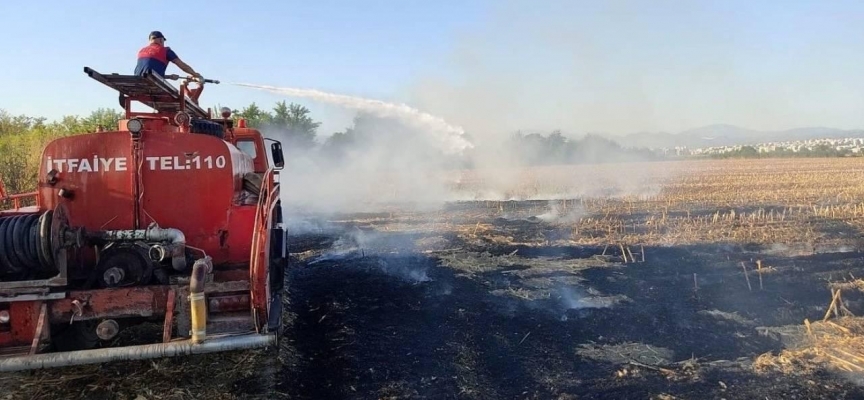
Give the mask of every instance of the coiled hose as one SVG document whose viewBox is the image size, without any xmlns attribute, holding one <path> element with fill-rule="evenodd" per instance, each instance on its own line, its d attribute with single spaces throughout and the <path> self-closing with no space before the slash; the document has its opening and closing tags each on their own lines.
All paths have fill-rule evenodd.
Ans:
<svg viewBox="0 0 864 400">
<path fill-rule="evenodd" d="M 40 234 L 46 215 L 29 214 L 20 216 L 0 217 L 0 276 L 9 279 L 26 279 L 44 270 L 52 268 L 53 262 L 50 258 L 50 248 L 47 244 L 50 239 L 46 236 L 44 240 Z"/>
</svg>

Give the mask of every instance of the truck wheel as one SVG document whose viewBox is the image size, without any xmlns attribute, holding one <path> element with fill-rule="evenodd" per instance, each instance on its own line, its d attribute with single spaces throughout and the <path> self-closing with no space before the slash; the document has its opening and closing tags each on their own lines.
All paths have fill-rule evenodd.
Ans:
<svg viewBox="0 0 864 400">
<path fill-rule="evenodd" d="M 100 341 L 96 333 L 97 321 L 85 321 L 75 322 L 71 325 L 55 326 L 51 326 L 53 332 L 56 328 L 58 333 L 52 336 L 51 340 L 56 351 L 71 351 L 92 349 L 98 347 Z"/>
</svg>

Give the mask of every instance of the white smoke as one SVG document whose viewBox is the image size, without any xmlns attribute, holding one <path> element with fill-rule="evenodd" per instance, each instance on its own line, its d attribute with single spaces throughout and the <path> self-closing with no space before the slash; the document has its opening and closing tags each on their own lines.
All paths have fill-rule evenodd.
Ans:
<svg viewBox="0 0 864 400">
<path fill-rule="evenodd" d="M 568 224 L 572 224 L 578 222 L 581 217 L 586 214 L 585 208 L 577 204 L 576 204 L 567 209 L 563 208 L 560 202 L 549 200 L 549 210 L 546 212 L 535 217 L 547 223 Z"/>
<path fill-rule="evenodd" d="M 283 203 L 296 209 L 323 213 L 381 211 L 395 205 L 427 210 L 439 209 L 445 202 L 465 200 L 552 200 L 594 196 L 656 195 L 643 186 L 657 184 L 645 171 L 657 171 L 651 163 L 640 163 L 639 155 L 622 155 L 602 143 L 588 141 L 577 145 L 578 153 L 571 153 L 569 161 L 576 160 L 590 165 L 552 165 L 528 168 L 534 162 L 543 161 L 547 152 L 560 151 L 564 148 L 527 147 L 502 136 L 480 134 L 476 143 L 473 130 L 470 142 L 462 128 L 448 123 L 443 119 L 405 105 L 309 89 L 285 88 L 245 83 L 233 83 L 238 86 L 268 91 L 291 97 L 301 97 L 359 111 L 353 126 L 335 134 L 316 150 L 294 152 L 286 161 L 292 187 L 298 190 L 283 190 Z M 576 222 L 584 211 L 575 209 L 560 210 L 554 209 L 538 218 L 547 222 L 566 223 Z M 606 164 L 599 167 L 590 163 L 627 160 L 630 164 Z M 670 174 L 668 168 L 661 168 L 660 176 Z M 262 134 L 280 136 L 279 132 L 268 133 L 265 128 Z"/>
<path fill-rule="evenodd" d="M 474 148 L 472 144 L 463 137 L 464 131 L 461 127 L 453 126 L 440 118 L 423 112 L 404 104 L 395 104 L 377 100 L 324 92 L 318 90 L 267 86 L 242 83 L 234 83 L 235 85 L 254 88 L 288 96 L 307 98 L 365 112 L 383 118 L 396 118 L 405 125 L 417 128 L 436 137 L 443 151 L 448 154 L 458 154 L 467 149 Z"/>
<path fill-rule="evenodd" d="M 358 228 L 354 228 L 343 232 L 339 239 L 334 242 L 331 248 L 306 264 L 312 265 L 324 262 L 353 261 L 352 265 L 370 268 L 411 283 L 420 283 L 432 281 L 428 274 L 428 265 L 415 263 L 409 258 L 401 257 L 397 254 L 400 250 L 409 253 L 416 252 L 415 245 L 410 238 L 406 238 L 374 231 L 365 231 Z"/>
<path fill-rule="evenodd" d="M 599 308 L 610 308 L 621 300 L 615 297 L 608 297 L 600 296 L 598 292 L 592 288 L 585 290 L 581 288 L 571 287 L 561 287 L 559 291 L 560 300 L 566 309 Z"/>
</svg>

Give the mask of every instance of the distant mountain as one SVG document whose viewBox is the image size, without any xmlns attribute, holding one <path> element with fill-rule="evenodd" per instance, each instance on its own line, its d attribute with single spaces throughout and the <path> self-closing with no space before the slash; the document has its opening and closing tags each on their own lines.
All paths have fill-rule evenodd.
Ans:
<svg viewBox="0 0 864 400">
<path fill-rule="evenodd" d="M 828 138 L 864 137 L 864 130 L 845 130 L 832 128 L 818 127 L 799 128 L 779 131 L 758 131 L 725 124 L 716 124 L 688 130 L 675 134 L 664 132 L 645 132 L 629 134 L 622 137 L 611 138 L 623 146 L 630 147 L 665 148 L 684 146 L 692 148 L 718 146 L 750 145 L 763 142 L 789 141 Z"/>
</svg>

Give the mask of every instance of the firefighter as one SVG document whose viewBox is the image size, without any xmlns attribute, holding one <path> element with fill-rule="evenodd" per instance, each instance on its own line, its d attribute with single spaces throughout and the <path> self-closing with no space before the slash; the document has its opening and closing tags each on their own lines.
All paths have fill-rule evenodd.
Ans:
<svg viewBox="0 0 864 400">
<path fill-rule="evenodd" d="M 180 59 L 177 55 L 171 48 L 164 46 L 166 39 L 160 31 L 152 31 L 149 36 L 149 44 L 139 50 L 135 75 L 141 76 L 149 70 L 164 78 L 168 63 L 172 62 L 185 72 L 202 80 L 204 78 L 191 67 Z"/>
<path fill-rule="evenodd" d="M 149 71 L 163 78 L 165 77 L 165 73 L 169 62 L 172 62 L 185 72 L 197 78 L 203 82 L 204 78 L 190 66 L 181 60 L 171 48 L 164 46 L 166 39 L 160 31 L 152 31 L 149 35 L 149 44 L 139 50 L 138 54 L 137 63 L 134 74 L 138 76 L 142 76 Z M 126 96 L 122 94 L 119 97 L 119 102 L 121 107 L 125 107 L 125 102 Z"/>
</svg>

